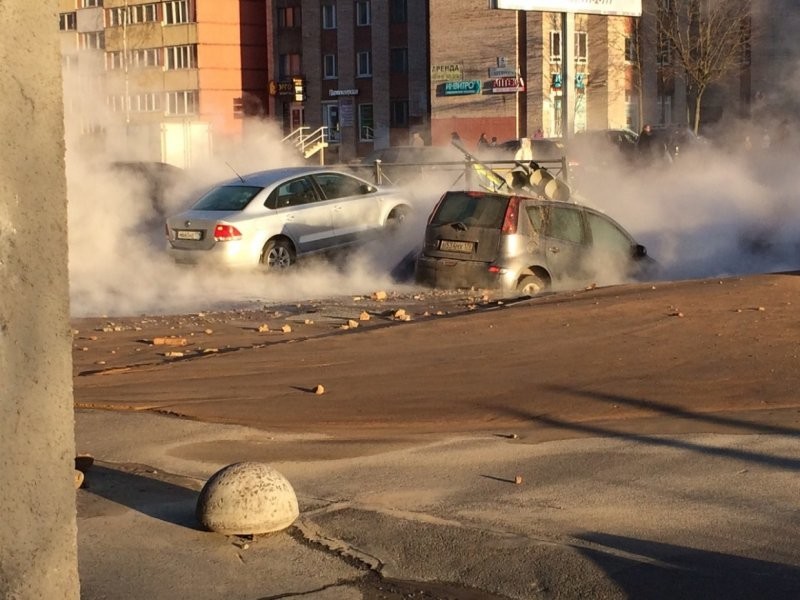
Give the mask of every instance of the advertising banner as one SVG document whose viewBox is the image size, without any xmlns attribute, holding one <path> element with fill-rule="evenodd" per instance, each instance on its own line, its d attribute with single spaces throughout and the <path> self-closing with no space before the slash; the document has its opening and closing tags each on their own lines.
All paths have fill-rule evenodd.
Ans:
<svg viewBox="0 0 800 600">
<path fill-rule="evenodd" d="M 642 0 L 490 0 L 490 8 L 500 9 L 568 13 L 635 16 L 642 16 Z"/>
</svg>

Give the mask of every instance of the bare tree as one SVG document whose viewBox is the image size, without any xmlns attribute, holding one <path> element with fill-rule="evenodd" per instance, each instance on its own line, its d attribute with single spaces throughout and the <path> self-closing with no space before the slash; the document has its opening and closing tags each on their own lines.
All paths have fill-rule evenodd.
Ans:
<svg viewBox="0 0 800 600">
<path fill-rule="evenodd" d="M 751 22 L 750 0 L 653 0 L 650 16 L 655 29 L 656 52 L 659 65 L 664 65 L 671 62 L 684 72 L 688 96 L 694 110 L 692 127 L 696 134 L 700 124 L 703 95 L 712 84 L 737 71 L 749 56 L 752 35 Z"/>
</svg>

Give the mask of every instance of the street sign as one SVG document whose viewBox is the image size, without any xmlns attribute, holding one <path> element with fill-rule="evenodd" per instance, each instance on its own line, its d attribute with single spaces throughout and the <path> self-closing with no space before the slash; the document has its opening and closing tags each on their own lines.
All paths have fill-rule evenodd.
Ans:
<svg viewBox="0 0 800 600">
<path fill-rule="evenodd" d="M 642 0 L 490 0 L 490 8 L 497 9 L 550 12 L 632 16 L 642 16 Z"/>
</svg>

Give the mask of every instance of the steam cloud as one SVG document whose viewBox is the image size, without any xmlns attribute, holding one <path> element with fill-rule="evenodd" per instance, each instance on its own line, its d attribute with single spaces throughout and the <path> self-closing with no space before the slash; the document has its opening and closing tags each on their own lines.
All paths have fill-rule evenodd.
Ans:
<svg viewBox="0 0 800 600">
<path fill-rule="evenodd" d="M 173 264 L 165 252 L 164 217 L 150 202 L 143 180 L 107 167 L 113 160 L 138 160 L 143 153 L 131 145 L 110 149 L 101 160 L 86 158 L 67 120 L 67 166 L 69 217 L 71 302 L 73 316 L 159 314 L 227 308 L 254 301 L 269 303 L 369 293 L 378 289 L 410 290 L 410 284 L 396 284 L 390 273 L 400 260 L 422 241 L 426 217 L 445 189 L 462 184 L 452 172 L 414 182 L 405 189 L 415 209 L 400 238 L 372 243 L 332 264 L 314 260 L 287 275 L 267 276 L 262 273 L 223 272 L 182 268 Z M 799 140 L 777 135 L 782 118 L 774 117 L 765 127 L 770 134 L 770 148 L 764 148 L 766 131 L 754 129 L 752 124 L 729 124 L 728 145 L 722 149 L 711 144 L 680 156 L 674 163 L 645 169 L 620 163 L 581 174 L 580 185 L 585 201 L 615 218 L 643 244 L 661 265 L 663 279 L 682 279 L 798 269 L 800 233 L 800 202 L 796 201 L 800 172 L 792 163 Z M 169 215 L 188 207 L 211 183 L 233 177 L 232 167 L 241 173 L 300 163 L 292 148 L 281 153 L 280 133 L 275 125 L 265 124 L 236 146 L 217 148 L 216 158 L 187 169 L 185 182 L 169 191 L 160 210 Z M 597 285 L 624 281 L 620 274 L 599 269 Z M 65 80 L 65 98 L 75 97 L 71 81 Z M 750 135 L 752 150 L 745 149 L 744 136 Z"/>
</svg>

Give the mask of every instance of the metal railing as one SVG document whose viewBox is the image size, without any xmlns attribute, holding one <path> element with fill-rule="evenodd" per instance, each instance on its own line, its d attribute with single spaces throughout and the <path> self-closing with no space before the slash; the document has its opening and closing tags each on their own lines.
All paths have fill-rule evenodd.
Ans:
<svg viewBox="0 0 800 600">
<path fill-rule="evenodd" d="M 324 126 L 312 131 L 310 127 L 306 126 L 301 126 L 282 138 L 282 143 L 290 143 L 302 153 L 305 158 L 309 158 L 314 155 L 320 152 L 320 164 L 324 164 L 324 150 L 328 145 L 328 128 Z"/>
</svg>

